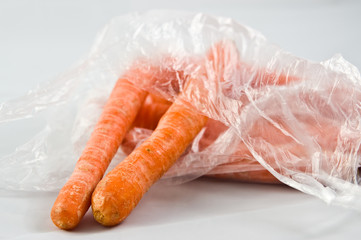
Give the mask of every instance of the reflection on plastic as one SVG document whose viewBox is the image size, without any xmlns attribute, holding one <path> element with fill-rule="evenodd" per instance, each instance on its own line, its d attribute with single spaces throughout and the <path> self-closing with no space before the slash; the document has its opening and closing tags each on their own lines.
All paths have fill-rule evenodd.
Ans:
<svg viewBox="0 0 361 240">
<path fill-rule="evenodd" d="M 357 69 L 338 55 L 326 62 L 318 63 L 298 58 L 269 43 L 261 34 L 230 19 L 197 14 L 163 11 L 151 11 L 141 14 L 131 14 L 115 18 L 100 32 L 88 56 L 66 73 L 30 92 L 24 97 L 0 104 L 0 123 L 4 126 L 11 124 L 25 124 L 28 118 L 44 123 L 43 129 L 11 154 L 0 158 L 0 187 L 5 189 L 54 191 L 59 189 L 69 176 L 90 134 L 105 101 L 117 78 L 125 72 L 131 73 L 132 68 L 154 77 L 152 84 L 132 75 L 136 84 L 149 92 L 155 98 L 164 99 L 154 109 L 144 115 L 158 119 L 179 93 L 183 91 L 184 100 L 211 119 L 186 152 L 164 176 L 162 181 L 179 182 L 188 181 L 206 174 L 225 174 L 267 170 L 280 181 L 306 193 L 314 195 L 330 203 L 361 209 L 361 189 L 359 185 L 358 170 L 360 163 L 361 123 L 361 78 Z M 156 124 L 146 127 L 147 123 L 137 122 L 138 126 L 131 131 L 123 145 L 123 150 L 132 149 L 149 135 Z M 199 83 L 184 91 L 185 78 L 199 75 L 199 71 L 206 73 L 196 79 Z M 210 47 L 213 60 L 199 65 Z M 122 160 L 125 154 L 119 150 L 110 168 Z M 212 70 L 221 70 L 222 76 L 215 74 Z"/>
</svg>

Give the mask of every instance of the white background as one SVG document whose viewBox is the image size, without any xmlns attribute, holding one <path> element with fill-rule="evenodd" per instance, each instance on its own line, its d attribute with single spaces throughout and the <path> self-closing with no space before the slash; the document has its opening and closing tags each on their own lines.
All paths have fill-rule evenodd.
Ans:
<svg viewBox="0 0 361 240">
<path fill-rule="evenodd" d="M 112 17 L 133 11 L 141 11 L 149 9 L 180 9 L 231 17 L 262 32 L 269 40 L 297 56 L 317 61 L 322 61 L 339 53 L 361 70 L 361 1 L 311 1 L 279 0 L 275 1 L 259 0 L 239 1 L 233 0 L 211 1 L 201 0 L 163 1 L 94 1 L 85 0 L 71 1 L 8 1 L 1 0 L 0 5 L 0 102 L 21 96 L 42 82 L 50 80 L 66 70 L 87 53 L 97 33 Z M 223 238 L 242 239 L 324 239 L 359 238 L 361 231 L 361 213 L 339 207 L 329 206 L 315 198 L 284 186 L 272 186 L 208 180 L 203 179 L 177 186 L 168 186 L 158 185 L 151 189 L 128 219 L 119 226 L 112 228 L 104 228 L 95 223 L 90 212 L 74 232 L 59 231 L 52 223 L 49 216 L 51 207 L 56 197 L 56 193 L 29 193 L 0 191 L 0 239 L 71 239 L 75 238 L 98 239 L 219 239 Z M 0 157 L 14 150 L 8 145 L 0 144 Z M 14 134 L 8 137 L 9 143 L 22 133 L 17 129 L 13 129 Z"/>
</svg>

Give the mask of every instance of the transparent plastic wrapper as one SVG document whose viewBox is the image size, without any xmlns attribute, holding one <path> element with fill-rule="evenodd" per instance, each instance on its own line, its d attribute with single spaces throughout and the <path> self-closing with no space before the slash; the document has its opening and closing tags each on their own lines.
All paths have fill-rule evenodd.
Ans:
<svg viewBox="0 0 361 240">
<path fill-rule="evenodd" d="M 183 99 L 198 111 L 209 117 L 208 123 L 181 157 L 161 180 L 167 182 L 185 182 L 207 174 L 232 174 L 267 170 L 274 179 L 306 193 L 319 197 L 326 202 L 361 209 L 361 191 L 358 173 L 360 165 L 361 121 L 361 79 L 358 70 L 339 55 L 325 62 L 317 63 L 296 57 L 271 44 L 259 33 L 230 19 L 183 12 L 163 11 L 152 11 L 143 13 L 136 13 L 114 18 L 99 34 L 89 54 L 70 70 L 52 81 L 45 83 L 21 98 L 5 102 L 0 105 L 0 128 L 30 126 L 33 134 L 9 155 L 0 157 L 0 188 L 31 191 L 58 191 L 70 175 L 109 94 L 119 76 L 127 77 L 154 96 L 172 102 L 182 92 Z M 140 126 L 133 128 L 129 133 L 121 149 L 130 150 L 151 134 L 153 126 L 147 129 Z M 109 170 L 125 157 L 125 153 L 120 149 L 111 163 Z M 184 88 L 189 77 L 197 81 L 192 87 Z M 142 73 L 152 77 L 152 81 L 143 81 Z M 209 53 L 213 55 L 212 60 L 206 58 Z"/>
</svg>

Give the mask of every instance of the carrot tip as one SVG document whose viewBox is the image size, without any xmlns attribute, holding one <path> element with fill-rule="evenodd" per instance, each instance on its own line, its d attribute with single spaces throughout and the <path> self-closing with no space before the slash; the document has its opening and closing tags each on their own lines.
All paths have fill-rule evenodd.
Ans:
<svg viewBox="0 0 361 240">
<path fill-rule="evenodd" d="M 93 215 L 95 220 L 103 225 L 104 225 L 104 214 L 103 214 L 98 210 L 94 211 L 93 210 Z"/>
<path fill-rule="evenodd" d="M 69 230 L 73 229 L 78 225 L 79 221 L 80 220 L 78 216 L 75 216 L 72 212 L 65 209 L 59 207 L 55 207 L 51 212 L 51 218 L 54 224 L 59 228 L 65 230 Z"/>
<path fill-rule="evenodd" d="M 93 213 L 94 218 L 96 221 L 104 226 L 105 226 L 109 227 L 117 225 L 121 222 L 120 221 L 116 221 L 120 218 L 119 214 L 113 214 L 113 215 L 109 217 L 110 216 L 106 216 L 99 210 L 94 210 Z"/>
<path fill-rule="evenodd" d="M 124 210 L 121 206 L 121 204 L 116 204 L 118 203 L 114 202 L 114 197 L 107 195 L 109 196 L 99 196 L 102 194 L 99 194 L 96 190 L 93 194 L 92 200 L 92 204 L 91 205 L 94 218 L 99 223 L 104 226 L 108 226 L 108 227 L 117 225 L 125 218 L 124 216 L 125 214 L 121 211 Z M 101 181 L 98 185 L 99 186 L 103 185 Z"/>
</svg>

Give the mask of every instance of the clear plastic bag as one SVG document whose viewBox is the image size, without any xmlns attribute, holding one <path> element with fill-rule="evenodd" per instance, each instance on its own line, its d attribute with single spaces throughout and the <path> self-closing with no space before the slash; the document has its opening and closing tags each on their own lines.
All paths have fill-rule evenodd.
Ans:
<svg viewBox="0 0 361 240">
<path fill-rule="evenodd" d="M 186 152 L 166 174 L 162 181 L 184 182 L 206 174 L 226 174 L 267 169 L 279 181 L 306 193 L 317 196 L 326 202 L 361 209 L 361 189 L 359 185 L 358 169 L 360 165 L 361 121 L 361 79 L 358 70 L 339 55 L 325 62 L 317 63 L 295 57 L 269 42 L 257 31 L 239 24 L 230 19 L 182 12 L 160 11 L 141 12 L 114 18 L 99 34 L 89 54 L 68 72 L 30 92 L 23 97 L 0 104 L 0 127 L 34 126 L 37 131 L 29 140 L 18 146 L 14 152 L 0 158 L 0 187 L 4 189 L 54 191 L 60 189 L 70 175 L 115 82 L 121 75 L 141 72 L 155 77 L 151 84 L 134 75 L 130 78 L 139 86 L 155 96 L 174 102 L 180 91 L 185 100 L 199 111 L 210 118 L 209 122 L 196 138 Z M 128 134 L 128 141 L 133 147 L 151 134 L 151 129 L 135 128 Z M 188 76 L 198 80 L 192 88 L 183 88 Z M 119 150 L 109 169 L 123 159 L 125 154 Z M 213 54 L 212 62 L 206 58 L 207 54 Z"/>
</svg>

